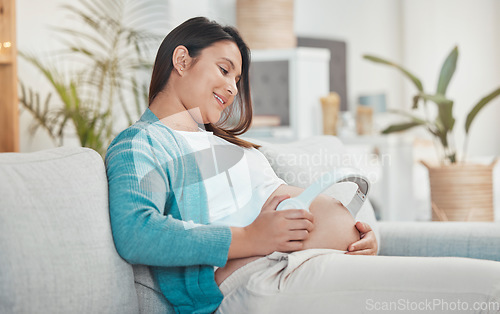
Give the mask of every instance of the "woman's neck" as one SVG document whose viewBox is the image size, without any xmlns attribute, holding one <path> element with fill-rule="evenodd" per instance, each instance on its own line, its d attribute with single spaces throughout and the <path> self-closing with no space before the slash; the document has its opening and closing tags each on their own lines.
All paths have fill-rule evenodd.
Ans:
<svg viewBox="0 0 500 314">
<path fill-rule="evenodd" d="M 182 131 L 199 132 L 198 124 L 192 116 L 197 113 L 195 109 L 189 110 L 186 109 L 179 99 L 170 96 L 166 93 L 159 93 L 149 107 L 149 108 L 158 118 L 165 125 L 175 130 Z"/>
</svg>

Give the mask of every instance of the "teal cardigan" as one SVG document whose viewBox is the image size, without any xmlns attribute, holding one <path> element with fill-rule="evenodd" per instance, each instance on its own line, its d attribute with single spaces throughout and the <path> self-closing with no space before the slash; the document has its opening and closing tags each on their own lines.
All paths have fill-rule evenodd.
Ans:
<svg viewBox="0 0 500 314">
<path fill-rule="evenodd" d="M 109 187 L 109 199 L 111 226 L 116 249 L 125 260 L 132 264 L 143 264 L 151 266 L 152 272 L 166 298 L 173 306 L 177 313 L 212 313 L 219 305 L 224 298 L 214 279 L 214 266 L 222 267 L 226 264 L 231 240 L 231 232 L 229 227 L 208 225 L 209 221 L 206 193 L 194 155 L 186 141 L 180 136 L 160 122 L 148 108 L 139 121 L 119 134 L 111 143 L 106 154 L 106 165 Z"/>
</svg>

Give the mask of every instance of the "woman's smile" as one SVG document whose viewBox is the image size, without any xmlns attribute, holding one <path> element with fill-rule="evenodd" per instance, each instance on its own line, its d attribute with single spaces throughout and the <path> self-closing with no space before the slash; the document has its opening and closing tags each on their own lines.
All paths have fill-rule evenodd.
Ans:
<svg viewBox="0 0 500 314">
<path fill-rule="evenodd" d="M 213 93 L 214 95 L 214 97 L 219 105 L 220 105 L 221 109 L 224 110 L 225 108 L 224 104 L 226 103 L 226 100 L 221 96 L 215 93 Z"/>
</svg>

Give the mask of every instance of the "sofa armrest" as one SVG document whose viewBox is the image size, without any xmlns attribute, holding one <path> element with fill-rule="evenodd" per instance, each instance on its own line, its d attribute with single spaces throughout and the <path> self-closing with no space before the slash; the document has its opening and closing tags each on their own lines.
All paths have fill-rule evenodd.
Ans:
<svg viewBox="0 0 500 314">
<path fill-rule="evenodd" d="M 390 256 L 449 256 L 466 257 L 491 260 L 500 261 L 500 223 L 480 222 L 379 222 L 380 237 L 381 237 L 379 254 Z"/>
</svg>

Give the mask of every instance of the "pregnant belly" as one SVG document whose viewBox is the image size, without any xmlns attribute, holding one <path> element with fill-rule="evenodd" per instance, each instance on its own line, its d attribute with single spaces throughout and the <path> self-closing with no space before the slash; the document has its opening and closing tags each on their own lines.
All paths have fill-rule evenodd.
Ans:
<svg viewBox="0 0 500 314">
<path fill-rule="evenodd" d="M 327 249 L 346 250 L 349 245 L 359 240 L 360 236 L 355 226 L 355 221 L 347 209 L 338 201 L 326 195 L 319 195 L 313 202 L 309 208 L 314 217 L 314 230 L 309 234 L 309 238 L 304 243 L 304 249 L 321 248 Z M 218 285 L 233 272 L 247 264 L 261 257 L 260 255 L 251 257 L 229 260 L 225 266 L 216 270 L 215 278 Z M 270 198 L 279 195 L 288 194 L 292 197 L 299 195 L 304 189 L 292 186 L 282 185 L 271 194 Z"/>
</svg>

